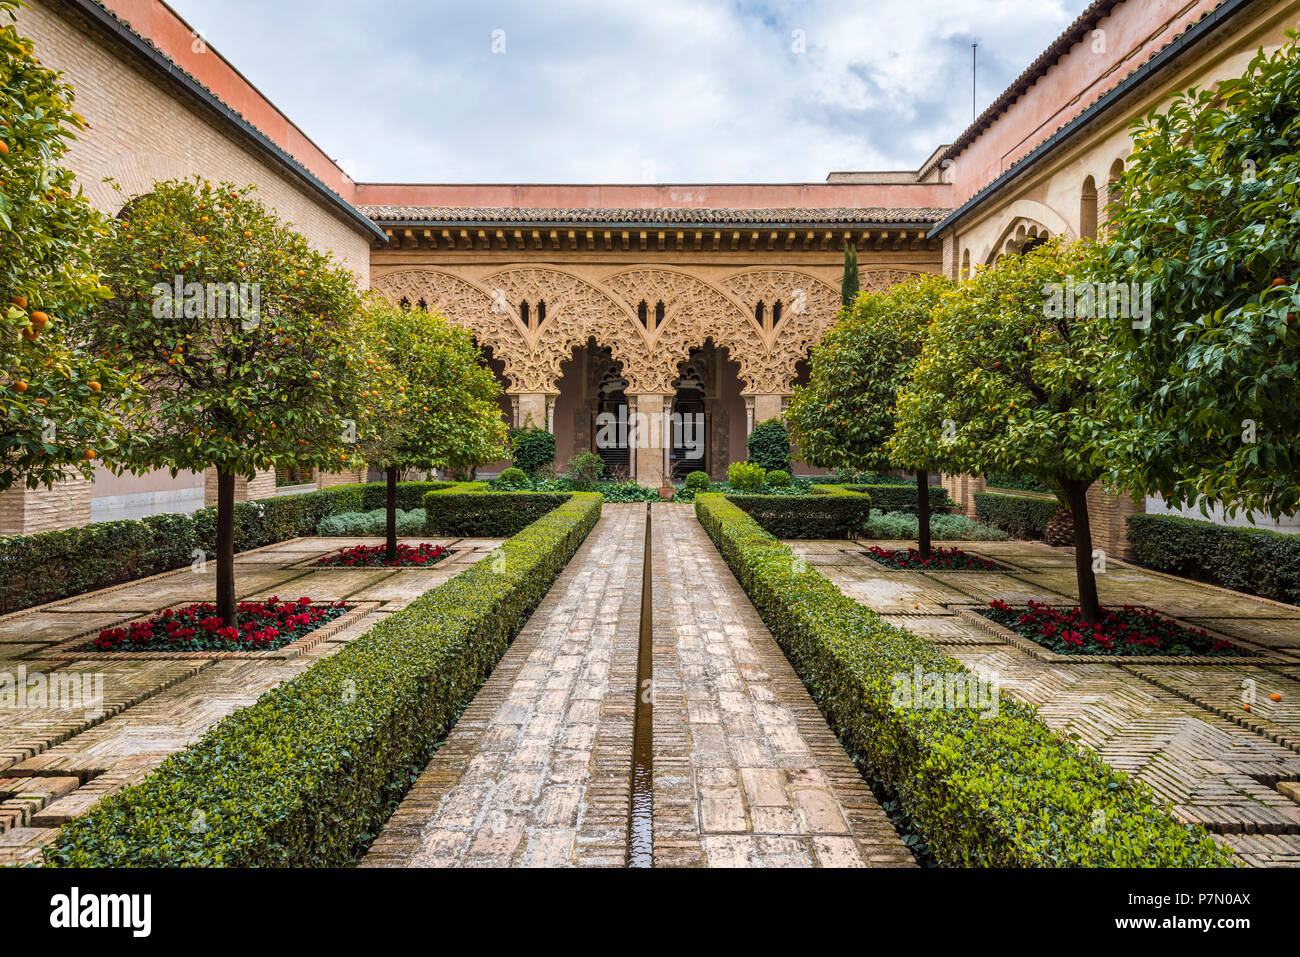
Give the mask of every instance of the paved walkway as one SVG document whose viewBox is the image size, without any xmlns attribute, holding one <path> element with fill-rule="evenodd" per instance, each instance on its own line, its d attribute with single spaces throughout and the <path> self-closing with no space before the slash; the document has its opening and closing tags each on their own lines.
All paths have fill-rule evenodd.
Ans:
<svg viewBox="0 0 1300 957">
<path fill-rule="evenodd" d="M 1060 604 L 1078 602 L 1072 552 L 1036 543 L 961 543 L 960 547 L 1006 564 L 1008 572 L 897 572 L 871 561 L 862 545 L 841 541 L 787 543 L 855 599 L 930 641 L 965 665 L 998 675 L 1004 692 L 1038 706 L 1042 721 L 1096 750 L 1109 764 L 1143 779 L 1183 820 L 1200 822 L 1254 866 L 1300 866 L 1300 705 L 1300 608 L 1165 576 L 1111 558 L 1098 583 L 1103 603 L 1147 605 L 1194 625 L 1249 642 L 1258 656 L 1198 665 L 1172 662 L 1062 660 L 1010 641 L 982 627 L 970 611 L 998 596 L 1014 604 L 1031 600 Z M 902 547 L 908 543 L 870 543 Z"/>
<path fill-rule="evenodd" d="M 36 700 L 0 705 L 0 865 L 35 861 L 62 824 L 85 813 L 105 796 L 143 779 L 170 754 L 198 740 L 214 723 L 338 650 L 392 612 L 489 554 L 500 540 L 440 539 L 454 554 L 431 569 L 312 569 L 309 562 L 341 547 L 381 540 L 312 538 L 294 540 L 236 556 L 236 588 L 239 599 L 308 596 L 316 600 L 348 600 L 356 609 L 300 642 L 277 651 L 248 654 L 190 653 L 182 655 L 86 653 L 83 648 L 93 633 L 172 607 L 215 598 L 215 564 L 200 572 L 184 569 L 0 617 L 0 682 L 16 687 L 18 676 L 85 676 L 102 681 L 103 707 L 90 712 L 82 701 L 59 702 L 77 706 L 58 707 Z"/>
<path fill-rule="evenodd" d="M 374 843 L 362 866 L 622 866 L 626 860 L 646 506 L 606 504 L 603 517 Z M 653 506 L 653 841 L 655 866 L 911 866 L 914 861 L 697 522 L 690 506 Z"/>
</svg>

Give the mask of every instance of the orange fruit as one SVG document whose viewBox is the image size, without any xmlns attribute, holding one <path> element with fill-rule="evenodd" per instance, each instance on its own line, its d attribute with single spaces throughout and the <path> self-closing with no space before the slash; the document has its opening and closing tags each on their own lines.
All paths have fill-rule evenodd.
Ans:
<svg viewBox="0 0 1300 957">
<path fill-rule="evenodd" d="M 30 318 L 33 324 L 37 327 L 42 327 L 48 322 L 49 318 L 47 314 L 41 311 L 35 311 L 31 313 Z"/>
<path fill-rule="evenodd" d="M 35 398 L 35 403 L 44 407 L 48 405 L 48 400 L 41 398 Z"/>
<path fill-rule="evenodd" d="M 99 382 L 95 381 L 88 382 L 88 386 L 92 391 L 97 392 L 101 391 L 102 386 Z"/>
<path fill-rule="evenodd" d="M 9 152 L 9 148 L 7 144 L 2 140 L 0 140 L 0 155 L 7 155 Z"/>
<path fill-rule="evenodd" d="M 25 327 L 22 332 L 23 338 L 29 341 L 37 339 L 39 335 L 39 333 L 37 329 L 33 327 Z"/>
<path fill-rule="evenodd" d="M 1270 700 L 1276 702 L 1280 701 L 1282 697 L 1279 693 L 1274 692 L 1269 695 Z"/>
<path fill-rule="evenodd" d="M 26 309 L 28 305 L 28 300 L 22 296 L 16 296 L 11 298 L 10 302 L 18 308 L 21 309 Z"/>
<path fill-rule="evenodd" d="M 95 459 L 97 454 L 93 449 L 87 449 L 83 454 L 83 459 L 89 461 Z"/>
<path fill-rule="evenodd" d="M 28 384 L 22 380 L 17 380 L 13 385 L 14 390 L 20 394 L 25 393 L 28 389 Z"/>
<path fill-rule="evenodd" d="M 1251 711 L 1251 706 L 1248 704 L 1243 704 L 1243 710 L 1247 711 L 1247 712 Z"/>
</svg>

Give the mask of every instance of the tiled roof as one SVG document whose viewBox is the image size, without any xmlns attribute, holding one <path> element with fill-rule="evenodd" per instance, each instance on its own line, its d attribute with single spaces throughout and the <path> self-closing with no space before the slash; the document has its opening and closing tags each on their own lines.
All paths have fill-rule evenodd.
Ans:
<svg viewBox="0 0 1300 957">
<path fill-rule="evenodd" d="M 476 224 L 488 223 L 518 225 L 635 225 L 852 225 L 931 224 L 941 221 L 951 210 L 946 208 L 875 207 L 857 208 L 708 208 L 694 207 L 622 208 L 536 208 L 468 207 L 362 206 L 357 208 L 377 223 Z"/>
</svg>

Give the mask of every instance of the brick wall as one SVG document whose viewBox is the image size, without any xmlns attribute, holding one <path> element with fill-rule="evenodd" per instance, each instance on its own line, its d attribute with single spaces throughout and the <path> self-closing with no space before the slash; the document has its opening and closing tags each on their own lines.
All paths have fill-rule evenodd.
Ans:
<svg viewBox="0 0 1300 957">
<path fill-rule="evenodd" d="M 975 502 L 974 495 L 985 490 L 986 484 L 983 476 L 962 475 L 958 476 L 943 474 L 941 478 L 941 484 L 951 498 L 962 506 L 962 513 L 971 518 L 975 518 Z"/>
<path fill-rule="evenodd" d="M 86 524 L 90 522 L 92 482 L 83 478 L 60 483 L 52 488 L 32 490 L 22 487 L 14 487 L 0 493 L 0 534 L 7 535 L 29 534 Z"/>
<path fill-rule="evenodd" d="M 1133 557 L 1133 552 L 1126 536 L 1126 521 L 1128 516 L 1146 511 L 1144 503 L 1125 495 L 1117 495 L 1103 490 L 1101 486 L 1095 485 L 1088 491 L 1088 505 L 1090 524 L 1095 549 L 1102 549 L 1110 556 L 1128 559 Z"/>
<path fill-rule="evenodd" d="M 236 477 L 234 500 L 238 502 L 274 497 L 276 491 L 276 473 L 272 470 L 257 472 L 251 481 L 241 477 Z M 210 468 L 204 472 L 205 484 L 205 505 L 214 507 L 217 503 L 217 469 Z"/>
</svg>

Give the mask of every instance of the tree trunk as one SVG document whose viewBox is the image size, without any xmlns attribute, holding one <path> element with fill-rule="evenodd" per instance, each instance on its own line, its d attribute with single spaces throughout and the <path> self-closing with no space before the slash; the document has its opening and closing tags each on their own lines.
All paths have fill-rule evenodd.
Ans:
<svg viewBox="0 0 1300 957">
<path fill-rule="evenodd" d="M 1093 562 L 1093 547 L 1086 494 L 1090 483 L 1072 480 L 1062 480 L 1061 484 L 1067 495 L 1073 520 L 1077 580 L 1082 620 L 1090 625 L 1101 622 L 1101 613 Z"/>
<path fill-rule="evenodd" d="M 398 472 L 396 466 L 390 466 L 385 469 L 386 479 L 386 560 L 394 563 L 397 559 L 396 495 Z"/>
<path fill-rule="evenodd" d="M 916 472 L 918 489 L 917 511 L 918 517 L 918 541 L 920 556 L 923 560 L 931 557 L 932 548 L 930 522 L 931 514 L 928 478 L 928 471 L 922 470 Z"/>
<path fill-rule="evenodd" d="M 237 627 L 237 621 L 234 579 L 234 505 L 235 475 L 218 468 L 216 558 L 216 615 L 222 619 L 224 625 Z"/>
</svg>

